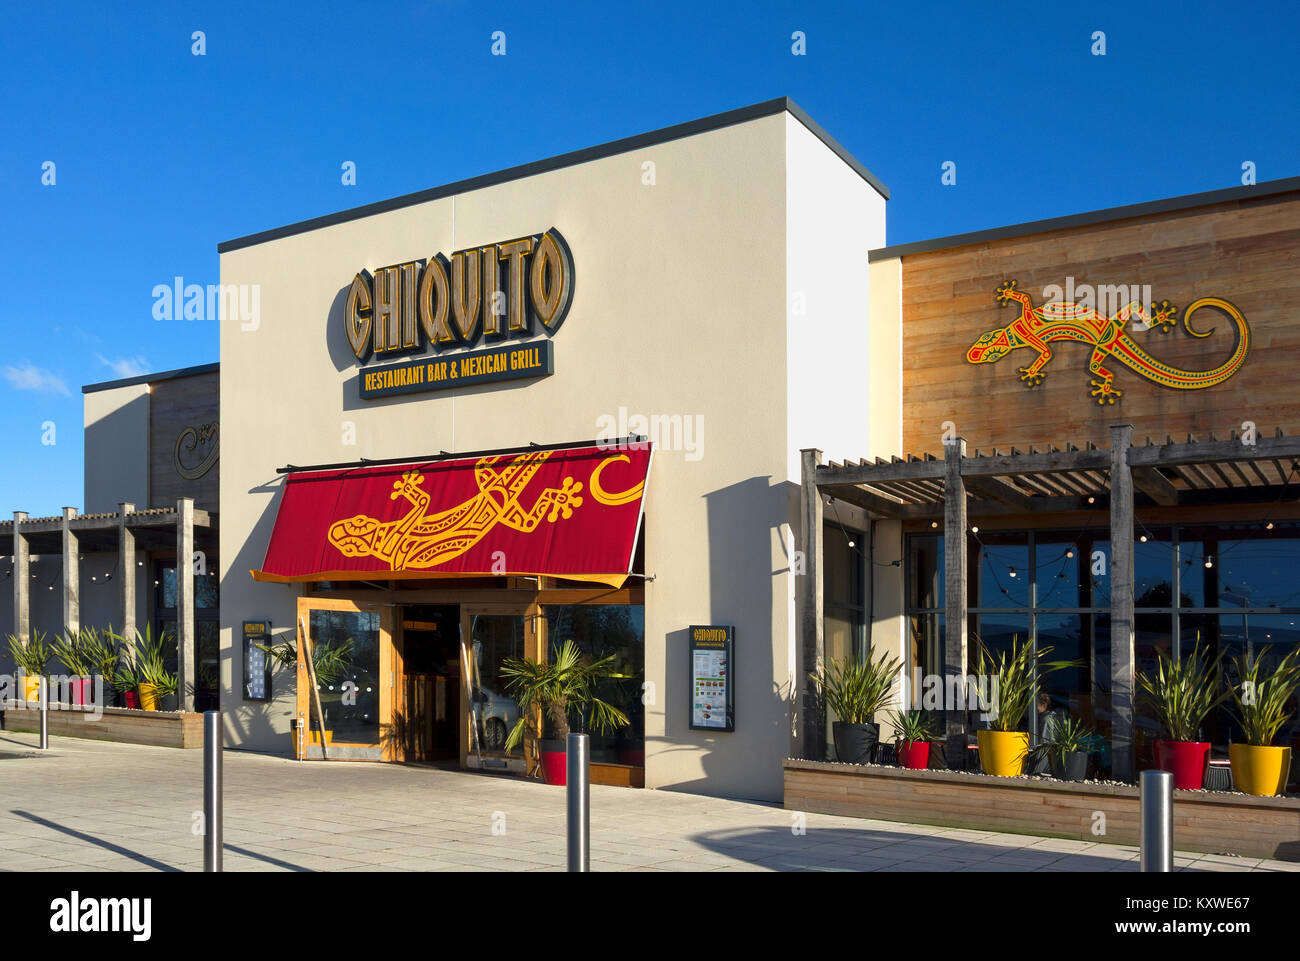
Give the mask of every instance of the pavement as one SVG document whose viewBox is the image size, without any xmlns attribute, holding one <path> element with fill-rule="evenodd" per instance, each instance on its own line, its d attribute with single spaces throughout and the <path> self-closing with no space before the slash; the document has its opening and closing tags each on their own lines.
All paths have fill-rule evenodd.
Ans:
<svg viewBox="0 0 1300 961">
<path fill-rule="evenodd" d="M 224 755 L 224 868 L 228 871 L 560 871 L 566 864 L 565 791 L 533 781 L 424 765 L 306 762 L 229 750 Z M 793 812 L 765 803 L 593 785 L 591 789 L 591 868 L 600 871 L 1137 871 L 1138 850 L 1134 847 Z M 202 867 L 202 752 L 54 737 L 48 752 L 36 750 L 37 736 L 0 732 L 0 871 L 200 871 Z M 1300 863 L 1179 852 L 1174 867 L 1189 871 L 1300 871 Z"/>
</svg>

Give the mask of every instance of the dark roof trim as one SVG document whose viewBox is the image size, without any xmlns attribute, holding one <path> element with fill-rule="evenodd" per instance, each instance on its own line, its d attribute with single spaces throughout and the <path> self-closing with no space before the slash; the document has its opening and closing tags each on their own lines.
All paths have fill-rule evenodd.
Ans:
<svg viewBox="0 0 1300 961">
<path fill-rule="evenodd" d="M 1110 208 L 1084 213 L 985 230 L 947 236 L 929 240 L 884 247 L 869 251 L 868 260 L 873 262 L 941 249 L 1117 220 L 1160 214 L 1179 210 L 1247 199 L 1256 199 L 1300 190 L 1300 176 L 1246 186 L 1235 187 Z"/>
<path fill-rule="evenodd" d="M 83 394 L 179 378 L 212 372 L 219 370 L 219 362 L 154 373 L 145 374 L 133 377 L 82 386 Z"/>
<path fill-rule="evenodd" d="M 879 180 L 790 99 L 783 97 L 715 115 L 487 174 L 365 205 L 220 243 L 217 249 L 220 254 L 310 231 L 576 165 L 708 132 L 788 111 L 887 200 L 890 192 Z"/>
</svg>

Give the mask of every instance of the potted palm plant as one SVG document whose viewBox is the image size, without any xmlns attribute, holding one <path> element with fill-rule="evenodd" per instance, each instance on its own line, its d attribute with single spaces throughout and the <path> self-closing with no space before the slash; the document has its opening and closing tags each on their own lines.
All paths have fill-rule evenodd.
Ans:
<svg viewBox="0 0 1300 961">
<path fill-rule="evenodd" d="M 88 707 L 91 701 L 90 690 L 96 666 L 97 631 L 87 628 L 76 632 L 68 631 L 56 638 L 52 645 L 52 652 L 71 675 L 69 682 L 71 703 L 74 707 Z"/>
<path fill-rule="evenodd" d="M 1201 725 L 1211 710 L 1227 698 L 1227 692 L 1220 690 L 1221 654 L 1209 660 L 1200 646 L 1199 635 L 1192 652 L 1175 662 L 1169 652 L 1158 651 L 1155 669 L 1152 673 L 1140 672 L 1137 676 L 1137 685 L 1146 708 L 1167 734 L 1167 738 L 1155 740 L 1155 768 L 1173 773 L 1175 789 L 1198 790 L 1203 787 L 1211 745 L 1197 737 Z"/>
<path fill-rule="evenodd" d="M 927 712 L 915 709 L 904 712 L 893 712 L 890 717 L 891 723 L 895 730 L 897 758 L 900 766 L 907 769 L 920 770 L 928 768 L 929 764 L 931 744 L 942 739 L 934 720 Z"/>
<path fill-rule="evenodd" d="M 1023 644 L 1013 634 L 1010 650 L 993 654 L 981 640 L 976 639 L 977 674 L 996 680 L 996 699 L 988 708 L 989 728 L 976 731 L 981 767 L 985 774 L 1007 777 L 1020 776 L 1029 753 L 1029 734 L 1022 729 L 1040 677 L 1044 674 L 1070 666 L 1074 662 L 1045 660 L 1054 649 L 1050 646 L 1038 648 L 1027 639 Z"/>
<path fill-rule="evenodd" d="M 551 662 L 543 663 L 526 658 L 504 660 L 500 669 L 507 691 L 517 702 L 520 716 L 506 740 L 505 749 L 507 753 L 522 742 L 534 742 L 540 755 L 537 759 L 546 784 L 566 785 L 566 740 L 571 728 L 570 718 L 586 715 L 588 727 L 599 733 L 610 733 L 629 724 L 629 719 L 624 712 L 595 695 L 595 682 L 609 675 L 613 656 L 593 661 L 585 660 L 576 644 L 570 639 L 554 650 Z M 549 719 L 555 738 L 543 740 L 541 724 Z"/>
<path fill-rule="evenodd" d="M 13 634 L 8 635 L 9 647 L 16 667 L 22 674 L 22 699 L 30 703 L 39 700 L 39 681 L 52 655 L 46 636 L 37 630 L 25 644 Z"/>
<path fill-rule="evenodd" d="M 1052 776 L 1060 780 L 1071 781 L 1086 781 L 1089 758 L 1092 752 L 1100 747 L 1100 739 L 1092 728 L 1081 718 L 1070 716 L 1059 721 L 1037 746 L 1029 752 L 1031 758 L 1045 757 L 1049 763 Z"/>
<path fill-rule="evenodd" d="M 344 677 L 351 668 L 354 651 L 354 638 L 336 640 L 332 639 L 313 645 L 311 664 L 318 687 L 330 687 Z M 265 653 L 276 668 L 285 671 L 296 672 L 298 663 L 298 653 L 296 641 L 286 639 L 274 645 L 255 645 Z M 332 743 L 332 730 L 326 726 L 326 719 L 323 710 L 318 721 L 322 731 L 313 730 L 307 725 L 311 743 L 328 745 Z M 291 729 L 290 734 L 292 749 L 296 750 L 296 732 Z"/>
<path fill-rule="evenodd" d="M 111 628 L 107 630 L 84 629 L 82 633 L 87 639 L 88 656 L 92 667 L 92 674 L 102 678 L 105 685 L 105 704 L 108 700 L 108 688 L 112 687 L 114 699 L 123 699 L 126 688 L 119 668 L 120 650 L 118 645 L 119 637 Z"/>
<path fill-rule="evenodd" d="M 151 625 L 146 625 L 144 632 L 136 630 L 134 640 L 139 676 L 138 689 L 142 708 L 147 711 L 156 711 L 160 709 L 163 697 L 170 693 L 174 695 L 176 686 L 176 676 L 166 670 L 166 634 L 154 637 Z"/>
<path fill-rule="evenodd" d="M 1272 746 L 1277 731 L 1294 716 L 1288 707 L 1300 681 L 1300 648 L 1294 648 L 1279 660 L 1271 673 L 1261 677 L 1261 667 L 1271 648 L 1265 646 L 1253 655 L 1249 652 L 1232 659 L 1238 683 L 1230 688 L 1233 714 L 1242 728 L 1247 742 L 1230 744 L 1229 753 L 1234 785 L 1245 793 L 1258 796 L 1275 796 L 1285 791 L 1290 769 L 1291 751 L 1290 746 Z"/>
<path fill-rule="evenodd" d="M 827 705 L 839 719 L 831 725 L 837 760 L 845 763 L 866 764 L 874 760 L 879 739 L 879 727 L 874 721 L 874 714 L 888 701 L 901 666 L 899 659 L 888 655 L 880 658 L 868 657 L 860 663 L 856 658 L 833 659 L 825 665 L 822 672 L 809 675 Z"/>
</svg>

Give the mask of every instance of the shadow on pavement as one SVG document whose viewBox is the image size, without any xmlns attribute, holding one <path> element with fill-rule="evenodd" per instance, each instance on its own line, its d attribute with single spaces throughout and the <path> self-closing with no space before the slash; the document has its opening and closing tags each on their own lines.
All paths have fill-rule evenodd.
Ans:
<svg viewBox="0 0 1300 961">
<path fill-rule="evenodd" d="M 1036 871 L 1068 859 L 1068 863 L 1053 870 L 1089 871 L 1136 870 L 1136 863 L 1119 859 L 1118 852 L 1106 856 L 1084 851 L 1066 851 L 984 844 L 979 841 L 902 832 L 816 828 L 796 836 L 789 827 L 770 827 L 727 830 L 694 834 L 690 837 L 716 854 L 783 871 L 891 871 L 910 870 L 933 871 Z"/>
<path fill-rule="evenodd" d="M 180 869 L 97 837 L 65 826 L 22 810 L 12 810 L 11 813 L 74 838 L 117 853 L 129 859 L 154 868 L 159 871 L 178 872 Z"/>
</svg>

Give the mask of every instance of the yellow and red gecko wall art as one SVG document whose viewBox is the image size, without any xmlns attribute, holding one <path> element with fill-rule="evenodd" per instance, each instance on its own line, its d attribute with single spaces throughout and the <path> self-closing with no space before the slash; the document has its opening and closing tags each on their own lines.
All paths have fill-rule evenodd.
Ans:
<svg viewBox="0 0 1300 961">
<path fill-rule="evenodd" d="M 1019 316 L 1008 325 L 987 331 L 967 351 L 967 362 L 974 364 L 994 363 L 1013 350 L 1029 347 L 1039 355 L 1029 366 L 1019 368 L 1020 378 L 1029 389 L 1039 386 L 1045 378 L 1042 368 L 1054 357 L 1051 342 L 1072 341 L 1087 344 L 1093 348 L 1088 367 L 1093 375 L 1090 394 L 1101 404 L 1114 404 L 1124 392 L 1113 386 L 1114 374 L 1103 365 L 1111 358 L 1158 385 L 1181 390 L 1203 389 L 1220 384 L 1232 377 L 1244 364 L 1250 345 L 1250 328 L 1240 310 L 1228 301 L 1215 297 L 1199 298 L 1184 310 L 1181 321 L 1187 334 L 1196 338 L 1208 337 L 1214 330 L 1199 331 L 1191 325 L 1191 316 L 1202 307 L 1213 307 L 1225 313 L 1234 323 L 1238 335 L 1235 349 L 1223 364 L 1207 371 L 1182 370 L 1163 363 L 1141 348 L 1124 329 L 1131 317 L 1167 333 L 1175 326 L 1179 309 L 1165 300 L 1147 310 L 1135 299 L 1108 317 L 1089 305 L 1072 302 L 1054 302 L 1035 307 L 1027 293 L 1018 289 L 1015 279 L 1001 284 L 995 291 L 999 305 L 1019 304 Z"/>
</svg>

